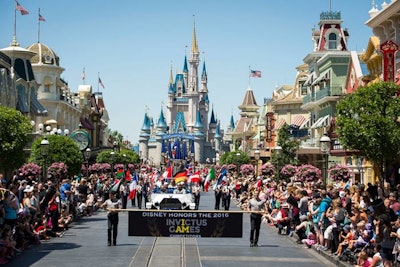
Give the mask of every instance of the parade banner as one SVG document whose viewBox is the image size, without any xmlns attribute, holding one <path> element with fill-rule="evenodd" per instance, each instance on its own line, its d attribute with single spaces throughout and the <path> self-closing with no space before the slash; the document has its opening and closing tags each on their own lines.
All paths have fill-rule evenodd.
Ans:
<svg viewBox="0 0 400 267">
<path fill-rule="evenodd" d="M 145 211 L 129 211 L 129 223 L 128 232 L 129 236 L 146 236 L 169 237 L 193 237 L 197 238 L 202 237 L 236 237 L 241 238 L 243 230 L 243 214 L 240 212 L 223 212 L 211 211 L 207 212 L 193 211 L 154 211 L 147 210 Z"/>
</svg>

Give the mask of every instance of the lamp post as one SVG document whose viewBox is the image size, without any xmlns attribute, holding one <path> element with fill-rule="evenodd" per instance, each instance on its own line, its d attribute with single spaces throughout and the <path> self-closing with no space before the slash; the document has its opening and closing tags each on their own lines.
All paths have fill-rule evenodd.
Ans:
<svg viewBox="0 0 400 267">
<path fill-rule="evenodd" d="M 330 148 L 330 143 L 331 141 L 327 133 L 323 133 L 325 134 L 320 138 L 320 150 L 322 154 L 324 159 L 323 162 L 323 182 L 325 188 L 327 184 L 328 174 L 328 167 Z"/>
<path fill-rule="evenodd" d="M 115 152 L 113 151 L 110 152 L 111 160 L 111 178 L 115 177 L 114 176 L 114 162 Z"/>
<path fill-rule="evenodd" d="M 86 161 L 86 175 L 87 179 L 89 175 L 89 169 L 88 171 L 89 165 L 89 160 L 91 156 L 91 150 L 92 149 L 88 148 L 84 151 L 84 157 Z"/>
<path fill-rule="evenodd" d="M 280 159 L 279 155 L 281 154 L 282 148 L 281 146 L 277 145 L 274 149 L 274 153 L 276 153 L 277 157 L 276 156 L 277 168 L 276 172 L 277 176 L 277 180 L 279 180 L 280 176 Z"/>
<path fill-rule="evenodd" d="M 120 148 L 119 143 L 118 141 L 114 141 L 113 144 L 113 148 L 114 152 L 119 153 L 120 152 Z"/>
<path fill-rule="evenodd" d="M 237 176 L 239 177 L 240 170 L 240 166 L 239 166 L 240 164 L 239 159 L 240 161 L 240 156 L 241 156 L 240 152 L 237 152 L 236 155 L 237 170 Z"/>
<path fill-rule="evenodd" d="M 124 169 L 124 173 L 126 170 L 126 154 L 121 155 L 123 156 L 123 161 Z"/>
<path fill-rule="evenodd" d="M 258 176 L 258 167 L 260 156 L 260 149 L 259 151 L 258 149 L 254 151 L 254 155 L 256 163 L 256 171 L 255 169 L 256 173 L 256 176 Z"/>
<path fill-rule="evenodd" d="M 46 162 L 47 156 L 48 158 L 50 144 L 46 137 L 44 137 L 40 144 L 42 157 L 43 157 L 43 172 L 42 177 L 45 178 L 46 176 Z M 39 182 L 41 182 L 40 179 Z"/>
</svg>

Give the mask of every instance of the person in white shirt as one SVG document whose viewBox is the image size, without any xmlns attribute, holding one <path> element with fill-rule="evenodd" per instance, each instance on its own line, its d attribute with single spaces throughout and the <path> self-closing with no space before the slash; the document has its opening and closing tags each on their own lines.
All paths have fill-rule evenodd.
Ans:
<svg viewBox="0 0 400 267">
<path fill-rule="evenodd" d="M 107 209 L 108 227 L 107 231 L 108 237 L 108 246 L 111 246 L 111 244 L 115 246 L 116 244 L 117 237 L 118 231 L 118 220 L 119 222 L 118 212 L 113 209 L 120 209 L 122 206 L 121 200 L 117 199 L 115 193 L 110 191 L 109 195 L 109 199 L 108 199 L 103 203 L 101 207 Z"/>
</svg>

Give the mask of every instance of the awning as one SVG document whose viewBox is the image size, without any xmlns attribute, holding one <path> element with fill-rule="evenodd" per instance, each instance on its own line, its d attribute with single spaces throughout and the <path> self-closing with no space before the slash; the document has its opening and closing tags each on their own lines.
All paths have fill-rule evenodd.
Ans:
<svg viewBox="0 0 400 267">
<path fill-rule="evenodd" d="M 309 118 L 301 124 L 299 128 L 300 129 L 306 129 L 311 127 L 311 118 Z"/>
<path fill-rule="evenodd" d="M 30 101 L 30 111 L 37 116 L 46 116 L 48 115 L 48 111 L 47 110 L 38 100 L 35 95 L 31 94 Z"/>
<path fill-rule="evenodd" d="M 306 120 L 305 117 L 301 115 L 297 115 L 294 119 L 292 123 L 292 125 L 301 126 L 304 122 Z"/>
<path fill-rule="evenodd" d="M 311 85 L 316 76 L 315 72 L 314 72 L 310 74 L 309 75 L 307 79 L 303 85 L 306 86 Z"/>
<path fill-rule="evenodd" d="M 29 108 L 26 94 L 21 89 L 18 94 L 17 110 L 18 110 L 22 113 L 29 113 Z"/>
<path fill-rule="evenodd" d="M 310 127 L 313 129 L 319 128 L 322 127 L 328 126 L 330 122 L 330 118 L 331 116 L 329 115 L 325 115 L 327 116 L 321 117 Z"/>
<path fill-rule="evenodd" d="M 317 84 L 321 81 L 323 80 L 327 80 L 330 79 L 330 69 L 326 69 L 328 70 L 323 71 L 318 77 L 312 84 L 312 85 L 316 85 Z"/>
<path fill-rule="evenodd" d="M 286 125 L 286 123 L 285 119 L 281 118 L 278 122 L 277 124 L 276 122 L 274 129 L 272 130 L 278 131 L 285 123 Z"/>
</svg>

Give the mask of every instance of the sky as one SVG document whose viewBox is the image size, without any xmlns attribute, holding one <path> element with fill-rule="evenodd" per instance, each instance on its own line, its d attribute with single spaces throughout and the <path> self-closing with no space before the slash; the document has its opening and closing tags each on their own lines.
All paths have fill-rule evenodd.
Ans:
<svg viewBox="0 0 400 267">
<path fill-rule="evenodd" d="M 284 1 L 262 0 L 145 0 L 98 0 L 94 1 L 72 0 L 18 0 L 30 14 L 22 16 L 18 11 L 16 18 L 16 36 L 21 46 L 26 47 L 38 41 L 38 10 L 46 21 L 40 23 L 40 42 L 50 47 L 60 57 L 60 66 L 65 69 L 61 76 L 68 83 L 71 90 L 77 93 L 78 85 L 83 84 L 82 74 L 85 69 L 85 84 L 93 85 L 93 91 L 101 91 L 110 117 L 109 128 L 117 131 L 133 144 L 137 143 L 145 112 L 152 116 L 156 122 L 162 108 L 166 111 L 167 94 L 171 65 L 174 75 L 183 70 L 185 52 L 189 58 L 193 29 L 195 21 L 198 46 L 201 52 L 199 73 L 204 60 L 206 64 L 210 104 L 223 129 L 227 128 L 232 114 L 235 120 L 239 119 L 239 107 L 250 84 L 258 105 L 262 105 L 264 98 L 270 98 L 274 89 L 278 86 L 295 83 L 296 67 L 303 64 L 303 59 L 314 49 L 311 35 L 313 26 L 318 28 L 320 13 L 326 11 L 341 11 L 342 27 L 348 28 L 350 36 L 348 41 L 349 49 L 360 52 L 366 48 L 373 30 L 364 24 L 369 18 L 372 0 L 288 0 Z M 0 48 L 8 47 L 13 38 L 15 0 L 0 0 Z M 262 77 L 249 79 L 249 65 L 252 70 L 261 70 Z M 105 88 L 97 85 L 99 76 Z M 375 4 L 381 5 L 384 0 L 375 0 Z"/>
</svg>

